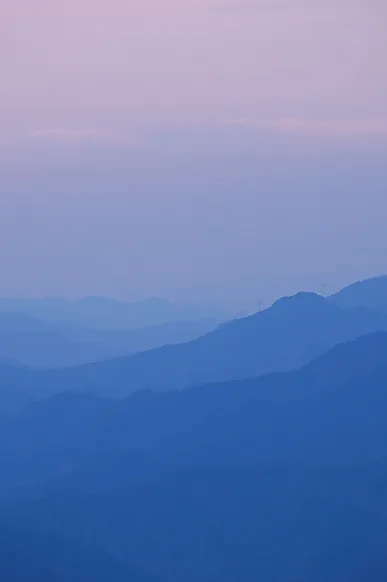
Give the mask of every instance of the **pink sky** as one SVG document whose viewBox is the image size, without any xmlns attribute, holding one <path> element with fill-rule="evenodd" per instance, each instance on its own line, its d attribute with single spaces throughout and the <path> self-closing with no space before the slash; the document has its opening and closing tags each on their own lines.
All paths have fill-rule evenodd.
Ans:
<svg viewBox="0 0 387 582">
<path fill-rule="evenodd" d="M 231 118 L 254 118 L 274 120 L 288 118 L 320 120 L 348 119 L 357 124 L 387 118 L 387 69 L 385 65 L 387 4 L 384 0 L 57 0 L 2 0 L 0 10 L 1 128 L 28 133 L 45 129 L 89 130 L 109 133 L 120 128 L 129 134 L 133 127 L 144 124 L 210 122 Z"/>
<path fill-rule="evenodd" d="M 387 0 L 0 0 L 0 258 L 2 295 L 101 294 L 136 298 L 158 294 L 176 299 L 255 300 L 259 295 L 268 298 L 305 288 L 318 290 L 323 282 L 331 289 L 355 279 L 387 271 L 385 217 L 387 213 L 387 75 Z"/>
</svg>

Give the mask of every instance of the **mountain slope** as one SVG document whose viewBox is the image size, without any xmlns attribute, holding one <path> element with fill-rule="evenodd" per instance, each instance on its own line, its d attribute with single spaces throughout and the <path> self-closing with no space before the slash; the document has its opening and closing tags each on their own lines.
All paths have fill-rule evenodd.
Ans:
<svg viewBox="0 0 387 582">
<path fill-rule="evenodd" d="M 167 393 L 141 392 L 122 402 L 85 395 L 64 394 L 34 405 L 10 421 L 0 436 L 0 455 L 3 460 L 2 480 L 17 469 L 25 500 L 13 506 L 8 500 L 1 514 L 2 522 L 49 533 L 53 528 L 78 543 L 99 545 L 123 560 L 160 575 L 171 582 L 251 582 L 256 579 L 265 582 L 369 582 L 384 582 L 387 569 L 385 542 L 387 534 L 387 333 L 379 332 L 336 347 L 298 371 L 276 374 L 246 381 L 205 386 Z M 28 501 L 26 484 L 44 478 L 37 496 Z"/>
<path fill-rule="evenodd" d="M 363 334 L 379 330 L 387 330 L 387 316 L 359 309 L 343 310 L 314 294 L 300 294 L 294 297 L 281 300 L 268 309 L 249 317 L 224 324 L 211 333 L 186 344 L 165 347 L 129 357 L 70 370 L 61 377 L 63 389 L 68 383 L 75 389 L 86 390 L 106 395 L 124 396 L 141 389 L 162 390 L 178 389 L 203 383 L 243 379 L 273 372 L 290 370 L 300 367 L 339 343 L 351 340 Z"/>
<path fill-rule="evenodd" d="M 41 483 L 45 480 L 76 477 L 81 466 L 85 466 L 85 460 L 92 457 L 104 467 L 106 455 L 134 455 L 160 457 L 169 463 L 177 461 L 214 463 L 263 461 L 329 466 L 366 466 L 379 463 L 387 457 L 387 333 L 376 333 L 342 345 L 298 371 L 271 375 L 244 381 L 210 385 L 163 393 L 141 392 L 121 402 L 87 395 L 63 394 L 33 405 L 0 427 L 0 456 L 4 460 L 0 488 L 7 490 L 17 485 Z"/>
<path fill-rule="evenodd" d="M 333 302 L 337 305 L 344 308 L 358 307 L 362 307 L 387 314 L 387 275 L 368 279 L 351 284 L 329 298 Z"/>
<path fill-rule="evenodd" d="M 49 323 L 27 315 L 18 313 L 0 313 L 0 353 L 8 359 L 16 361 L 25 366 L 50 367 L 59 367 L 77 365 L 102 359 L 117 352 L 110 351 L 98 342 L 88 341 L 82 337 L 82 330 L 70 329 Z"/>
<path fill-rule="evenodd" d="M 178 389 L 211 382 L 238 380 L 278 371 L 285 371 L 298 368 L 340 343 L 352 340 L 361 335 L 379 330 L 387 330 L 387 315 L 371 312 L 360 308 L 344 310 L 317 295 L 302 293 L 290 298 L 284 298 L 268 309 L 252 316 L 222 325 L 212 332 L 189 343 L 165 347 L 127 357 L 66 370 L 32 373 L 14 383 L 8 372 L 0 369 L 0 388 L 16 386 L 20 390 L 24 389 L 27 398 L 29 389 L 46 394 L 50 392 L 81 391 L 116 397 L 124 397 L 138 390 L 149 389 L 156 391 Z M 8 406 L 0 391 L 0 408 Z"/>
<path fill-rule="evenodd" d="M 172 322 L 165 324 L 137 330 L 92 330 L 82 327 L 49 322 L 25 314 L 0 312 L 0 352 L 4 358 L 16 361 L 25 366 L 42 367 L 49 368 L 74 366 L 107 359 L 154 348 L 164 345 L 178 343 L 191 340 L 212 330 L 218 325 L 217 321 L 207 320 Z"/>
<path fill-rule="evenodd" d="M 145 327 L 133 330 L 121 330 L 115 331 L 103 330 L 89 331 L 89 337 L 103 345 L 111 345 L 116 354 L 120 353 L 124 355 L 133 354 L 158 348 L 167 345 L 178 344 L 191 341 L 212 331 L 220 324 L 220 321 L 212 319 L 197 319 L 199 320 L 176 321 Z"/>
</svg>

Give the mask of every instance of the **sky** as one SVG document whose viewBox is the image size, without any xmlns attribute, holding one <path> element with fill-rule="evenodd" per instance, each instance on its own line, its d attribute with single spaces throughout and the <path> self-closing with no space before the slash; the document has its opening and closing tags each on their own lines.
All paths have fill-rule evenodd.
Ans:
<svg viewBox="0 0 387 582">
<path fill-rule="evenodd" d="M 241 305 L 261 303 L 303 289 L 328 293 L 354 280 L 387 272 L 387 164 L 387 39 L 387 3 L 383 0 L 65 0 L 0 0 L 0 296 L 107 295 L 125 300 L 157 295 L 180 301 L 216 301 Z"/>
</svg>

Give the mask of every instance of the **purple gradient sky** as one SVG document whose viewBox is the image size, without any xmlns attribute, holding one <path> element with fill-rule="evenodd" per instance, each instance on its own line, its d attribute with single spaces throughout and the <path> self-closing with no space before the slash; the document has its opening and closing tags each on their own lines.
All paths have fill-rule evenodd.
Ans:
<svg viewBox="0 0 387 582">
<path fill-rule="evenodd" d="M 155 294 L 177 299 L 253 302 L 259 297 L 267 299 L 302 288 L 329 291 L 354 279 L 387 272 L 385 217 L 387 213 L 387 39 L 387 2 L 381 0 L 1 0 L 0 8 L 0 235 L 1 295 L 69 295 L 104 294 L 132 299 Z"/>
</svg>

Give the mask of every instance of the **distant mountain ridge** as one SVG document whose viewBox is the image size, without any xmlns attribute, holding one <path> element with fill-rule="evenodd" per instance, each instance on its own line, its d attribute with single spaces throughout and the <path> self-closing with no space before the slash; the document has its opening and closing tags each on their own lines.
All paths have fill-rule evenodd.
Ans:
<svg viewBox="0 0 387 582">
<path fill-rule="evenodd" d="M 371 278 L 356 282 L 344 288 L 338 292 L 330 296 L 329 299 L 339 306 L 344 308 L 357 307 L 362 307 L 387 314 L 387 275 Z"/>
<path fill-rule="evenodd" d="M 216 328 L 219 322 L 215 320 L 197 320 L 172 322 L 134 330 L 96 330 L 62 322 L 55 322 L 20 313 L 6 312 L 0 312 L 0 353 L 4 359 L 27 366 L 49 368 L 74 366 L 113 358 L 155 348 L 163 345 L 178 343 L 191 340 Z"/>
<path fill-rule="evenodd" d="M 57 298 L 37 299 L 0 299 L 0 354 L 4 363 L 20 364 L 33 367 L 56 368 L 78 366 L 142 352 L 168 345 L 189 342 L 213 330 L 231 314 L 221 307 L 214 305 L 192 305 L 176 304 L 157 298 L 132 303 L 128 303 L 97 297 L 89 297 L 78 301 Z M 387 275 L 357 282 L 326 298 L 329 302 L 343 308 L 361 308 L 387 315 Z M 189 380 L 190 372 L 186 370 L 179 375 L 187 375 L 187 382 L 182 378 L 183 385 L 196 380 Z M 303 297 L 306 309 L 307 293 L 296 294 L 300 302 Z M 153 383 L 145 379 L 139 386 L 152 387 Z M 273 305 L 277 308 L 288 300 L 282 298 Z M 199 382 L 213 379 L 202 376 L 197 378 Z M 310 294 L 310 303 L 316 300 L 316 294 Z M 213 380 L 222 379 L 219 374 L 214 376 Z M 165 358 L 167 366 L 169 356 Z M 373 331 L 372 327 L 365 331 Z"/>
<path fill-rule="evenodd" d="M 232 318 L 234 314 L 229 310 L 215 304 L 202 305 L 198 304 L 183 304 L 175 303 L 159 298 L 151 298 L 141 301 L 131 303 L 100 297 L 88 297 L 76 301 L 60 298 L 32 299 L 11 299 L 0 298 L 0 312 L 16 312 L 25 314 L 55 323 L 62 322 L 94 329 L 107 330 L 128 330 L 180 321 L 203 320 L 211 319 L 220 321 Z"/>
<path fill-rule="evenodd" d="M 329 300 L 312 293 L 300 293 L 292 297 L 279 300 L 271 307 L 252 316 L 232 321 L 197 339 L 184 344 L 167 346 L 131 356 L 64 370 L 41 372 L 0 369 L 0 408 L 10 408 L 36 398 L 39 393 L 43 395 L 72 390 L 122 398 L 140 390 L 168 391 L 207 383 L 240 380 L 274 372 L 287 371 L 301 367 L 338 344 L 378 330 L 387 330 L 387 314 L 381 314 L 361 308 L 342 309 Z"/>
</svg>

